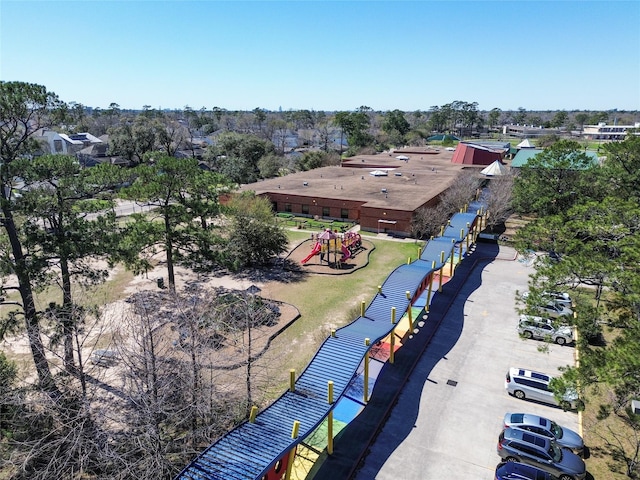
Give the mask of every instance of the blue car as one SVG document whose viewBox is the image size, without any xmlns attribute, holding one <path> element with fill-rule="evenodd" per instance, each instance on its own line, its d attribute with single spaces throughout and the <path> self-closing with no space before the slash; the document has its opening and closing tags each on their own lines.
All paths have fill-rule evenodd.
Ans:
<svg viewBox="0 0 640 480">
<path fill-rule="evenodd" d="M 496 467 L 495 476 L 495 480 L 555 480 L 556 477 L 554 477 L 549 473 L 529 465 L 515 462 L 504 462 L 506 463 L 501 463 Z"/>
</svg>

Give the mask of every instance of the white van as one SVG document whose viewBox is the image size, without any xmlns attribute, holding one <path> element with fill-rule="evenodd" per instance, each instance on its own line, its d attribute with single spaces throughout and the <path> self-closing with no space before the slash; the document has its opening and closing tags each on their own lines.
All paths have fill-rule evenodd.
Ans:
<svg viewBox="0 0 640 480">
<path fill-rule="evenodd" d="M 506 375 L 505 384 L 505 389 L 509 394 L 514 396 L 519 399 L 529 399 L 553 405 L 560 406 L 563 410 L 576 409 L 581 403 L 575 391 L 568 392 L 561 401 L 558 401 L 549 387 L 552 377 L 544 373 L 534 371 L 521 368 L 511 367 Z"/>
</svg>

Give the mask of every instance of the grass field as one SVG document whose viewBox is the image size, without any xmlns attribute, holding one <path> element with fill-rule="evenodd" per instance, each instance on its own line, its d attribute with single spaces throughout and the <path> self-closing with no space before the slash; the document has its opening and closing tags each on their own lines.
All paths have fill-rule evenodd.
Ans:
<svg viewBox="0 0 640 480">
<path fill-rule="evenodd" d="M 298 373 L 302 371 L 325 338 L 329 335 L 332 328 L 338 328 L 354 320 L 359 313 L 360 304 L 363 300 L 368 304 L 376 294 L 377 288 L 395 268 L 406 262 L 408 257 L 417 258 L 417 245 L 413 242 L 403 242 L 369 239 L 376 247 L 370 254 L 369 265 L 350 274 L 340 275 L 310 275 L 298 282 L 292 283 L 271 282 L 263 291 L 262 295 L 296 305 L 302 316 L 275 340 L 268 356 L 270 375 L 277 377 L 274 387 L 279 394 L 288 381 L 289 369 L 295 369 Z M 297 231 L 289 232 L 291 240 L 308 238 L 308 231 L 300 236 Z"/>
</svg>

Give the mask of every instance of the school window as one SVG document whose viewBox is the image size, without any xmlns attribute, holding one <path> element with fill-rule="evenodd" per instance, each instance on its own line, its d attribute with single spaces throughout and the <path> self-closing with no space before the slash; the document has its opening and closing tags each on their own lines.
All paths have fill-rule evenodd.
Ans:
<svg viewBox="0 0 640 480">
<path fill-rule="evenodd" d="M 330 215 L 330 208 L 325 206 L 325 207 L 322 208 L 322 216 L 325 217 L 329 217 Z"/>
<path fill-rule="evenodd" d="M 343 219 L 347 219 L 348 217 L 348 209 L 343 209 L 345 208 L 341 209 L 340 217 Z"/>
<path fill-rule="evenodd" d="M 284 207 L 284 211 L 290 213 L 292 212 L 292 205 L 289 203 L 285 203 Z"/>
<path fill-rule="evenodd" d="M 301 210 L 303 214 L 309 214 L 309 205 L 306 204 L 302 204 L 301 208 L 303 209 Z"/>
</svg>

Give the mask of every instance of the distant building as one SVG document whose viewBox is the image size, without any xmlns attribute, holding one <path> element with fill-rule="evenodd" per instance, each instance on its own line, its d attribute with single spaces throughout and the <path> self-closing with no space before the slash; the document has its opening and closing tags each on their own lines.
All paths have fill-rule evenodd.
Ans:
<svg viewBox="0 0 640 480">
<path fill-rule="evenodd" d="M 97 145 L 103 144 L 102 140 L 88 133 L 66 134 L 62 134 L 49 130 L 42 130 L 39 135 L 35 137 L 41 143 L 43 153 L 48 154 L 68 154 L 72 155 L 77 153 L 84 149 Z"/>
<path fill-rule="evenodd" d="M 548 135 L 560 135 L 563 133 L 560 129 L 554 128 L 545 128 L 541 126 L 512 124 L 503 126 L 503 135 L 516 136 L 514 137 L 533 138 Z"/>
<path fill-rule="evenodd" d="M 495 144 L 487 146 L 475 143 L 460 142 L 457 146 L 452 159 L 452 163 L 456 164 L 471 165 L 479 165 L 486 166 L 492 164 L 494 161 L 503 159 L 505 155 L 505 147 L 507 153 L 510 148 L 509 144 Z"/>
<path fill-rule="evenodd" d="M 256 195 L 269 198 L 275 212 L 284 212 L 304 217 L 319 217 L 330 223 L 332 219 L 358 223 L 363 231 L 404 236 L 411 236 L 411 224 L 417 209 L 436 205 L 440 197 L 451 185 L 461 170 L 469 166 L 451 163 L 453 152 L 443 149 L 416 148 L 399 150 L 388 154 L 362 155 L 343 160 L 341 166 L 325 167 L 264 180 L 242 186 L 241 191 L 254 191 Z"/>
<path fill-rule="evenodd" d="M 640 129 L 640 122 L 637 122 L 633 125 L 608 125 L 605 123 L 600 123 L 596 125 L 584 125 L 582 134 L 584 138 L 592 140 L 598 140 L 619 141 L 624 140 L 630 129 Z M 640 132 L 635 132 L 635 135 L 639 135 Z"/>
<path fill-rule="evenodd" d="M 527 148 L 518 150 L 510 165 L 511 169 L 518 169 L 525 165 L 534 157 L 544 151 L 540 149 L 531 148 Z M 583 152 L 588 156 L 591 161 L 592 165 L 601 165 L 600 159 L 597 153 L 593 151 L 587 151 Z"/>
</svg>

